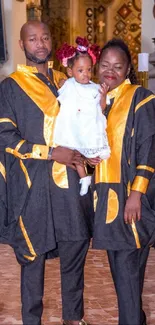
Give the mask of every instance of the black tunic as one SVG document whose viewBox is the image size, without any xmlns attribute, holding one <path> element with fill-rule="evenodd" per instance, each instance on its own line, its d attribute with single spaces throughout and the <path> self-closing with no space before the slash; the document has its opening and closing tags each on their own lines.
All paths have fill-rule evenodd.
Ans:
<svg viewBox="0 0 155 325">
<path fill-rule="evenodd" d="M 93 216 L 93 210 L 89 192 L 85 197 L 80 197 L 79 192 L 79 178 L 77 172 L 55 162 L 48 161 L 47 158 L 49 147 L 53 145 L 52 136 L 55 118 L 59 111 L 59 107 L 55 95 L 56 88 L 45 77 L 41 75 L 33 68 L 24 66 L 17 72 L 2 82 L 0 86 L 0 142 L 1 146 L 0 185 L 1 241 L 8 243 L 14 247 L 18 260 L 22 263 L 26 263 L 34 260 L 37 255 L 43 254 L 55 249 L 58 241 L 74 241 L 83 240 L 90 237 L 91 233 L 91 224 Z M 53 70 L 54 80 L 57 87 L 59 79 L 63 79 L 65 75 Z"/>
<path fill-rule="evenodd" d="M 107 130 L 109 142 L 111 149 L 111 156 L 107 161 L 103 161 L 96 169 L 95 183 L 97 202 L 93 240 L 93 247 L 98 249 L 117 250 L 139 248 L 148 244 L 152 244 L 155 239 L 154 235 L 155 227 L 155 129 L 155 96 L 148 90 L 138 86 L 132 85 L 127 81 L 110 93 L 112 104 L 107 117 Z M 131 225 L 124 224 L 124 210 L 126 201 L 131 190 L 135 190 L 142 193 L 141 201 L 142 203 L 141 220 Z"/>
</svg>

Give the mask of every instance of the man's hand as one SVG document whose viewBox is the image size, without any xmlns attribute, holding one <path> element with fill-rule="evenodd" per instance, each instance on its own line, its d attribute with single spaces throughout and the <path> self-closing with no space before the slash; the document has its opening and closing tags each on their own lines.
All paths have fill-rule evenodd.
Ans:
<svg viewBox="0 0 155 325">
<path fill-rule="evenodd" d="M 60 79 L 59 84 L 58 84 L 60 88 L 63 86 L 66 81 L 66 79 Z"/>
<path fill-rule="evenodd" d="M 131 191 L 131 192 L 126 202 L 124 213 L 124 220 L 126 224 L 132 224 L 132 220 L 133 221 L 135 222 L 140 220 L 141 216 L 141 195 L 143 194 L 137 191 Z"/>
<path fill-rule="evenodd" d="M 75 164 L 79 165 L 84 166 L 84 159 L 78 151 L 69 149 L 64 147 L 59 146 L 55 148 L 54 148 L 52 152 L 51 160 L 53 160 L 61 164 L 63 164 L 72 168 L 76 170 Z"/>
<path fill-rule="evenodd" d="M 95 158 L 87 158 L 86 161 L 89 166 L 93 168 L 94 167 L 99 164 L 102 160 L 101 158 L 97 157 Z"/>
</svg>

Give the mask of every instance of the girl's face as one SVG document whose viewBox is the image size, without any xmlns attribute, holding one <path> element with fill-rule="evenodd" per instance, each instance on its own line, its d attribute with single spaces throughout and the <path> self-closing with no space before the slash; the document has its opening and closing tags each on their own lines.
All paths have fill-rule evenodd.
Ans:
<svg viewBox="0 0 155 325">
<path fill-rule="evenodd" d="M 92 68 L 92 63 L 91 58 L 90 58 L 87 56 L 82 56 L 75 60 L 72 67 L 67 69 L 69 77 L 74 77 L 76 81 L 82 84 L 88 84 L 91 78 Z"/>
<path fill-rule="evenodd" d="M 126 78 L 126 77 L 130 70 L 130 66 L 126 55 L 121 49 L 117 48 L 109 48 L 104 51 L 100 59 L 98 74 L 100 84 L 105 83 L 109 86 L 109 90 L 111 90 L 119 86 Z"/>
</svg>

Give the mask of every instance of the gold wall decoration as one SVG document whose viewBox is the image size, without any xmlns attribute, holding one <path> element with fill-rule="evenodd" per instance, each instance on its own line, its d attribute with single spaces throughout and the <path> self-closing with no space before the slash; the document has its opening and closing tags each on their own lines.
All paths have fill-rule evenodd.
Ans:
<svg viewBox="0 0 155 325">
<path fill-rule="evenodd" d="M 52 38 L 53 57 L 54 63 L 54 67 L 59 68 L 59 63 L 54 55 L 55 51 L 60 47 L 62 43 L 66 42 L 70 42 L 70 0 L 58 0 L 60 1 L 55 0 L 49 1 L 51 0 L 43 0 L 41 1 L 42 11 L 42 21 L 46 22 L 49 26 L 51 32 Z"/>
<path fill-rule="evenodd" d="M 141 53 L 141 0 L 58 0 L 41 0 L 40 2 L 42 13 L 42 20 L 48 24 L 52 33 L 53 45 L 53 54 L 57 48 L 59 48 L 62 43 L 67 42 L 75 46 L 75 40 L 77 36 L 87 37 L 88 41 L 91 43 L 96 43 L 102 48 L 105 42 L 113 37 L 118 37 L 123 39 L 129 46 L 131 52 L 134 65 L 137 66 L 137 56 L 140 51 Z M 54 67 L 61 68 L 55 57 L 53 57 L 54 61 Z"/>
<path fill-rule="evenodd" d="M 133 64 L 137 67 L 138 61 L 138 53 L 141 52 L 141 0 L 123 0 L 119 6 L 117 10 L 114 18 L 115 20 L 115 27 L 113 33 L 113 37 L 118 37 L 122 39 L 128 44 L 132 57 Z"/>
<path fill-rule="evenodd" d="M 42 8 L 40 4 L 40 0 L 27 0 L 26 2 L 27 16 L 27 20 L 41 20 Z"/>
</svg>

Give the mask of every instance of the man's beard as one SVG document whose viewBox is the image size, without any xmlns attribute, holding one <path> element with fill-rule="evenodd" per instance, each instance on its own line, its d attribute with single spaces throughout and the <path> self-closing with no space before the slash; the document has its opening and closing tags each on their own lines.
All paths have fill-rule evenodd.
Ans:
<svg viewBox="0 0 155 325">
<path fill-rule="evenodd" d="M 37 64 L 43 64 L 47 62 L 51 58 L 52 54 L 52 50 L 50 51 L 44 59 L 40 59 L 35 56 L 26 50 L 25 46 L 24 49 L 25 55 L 28 60 Z"/>
</svg>

